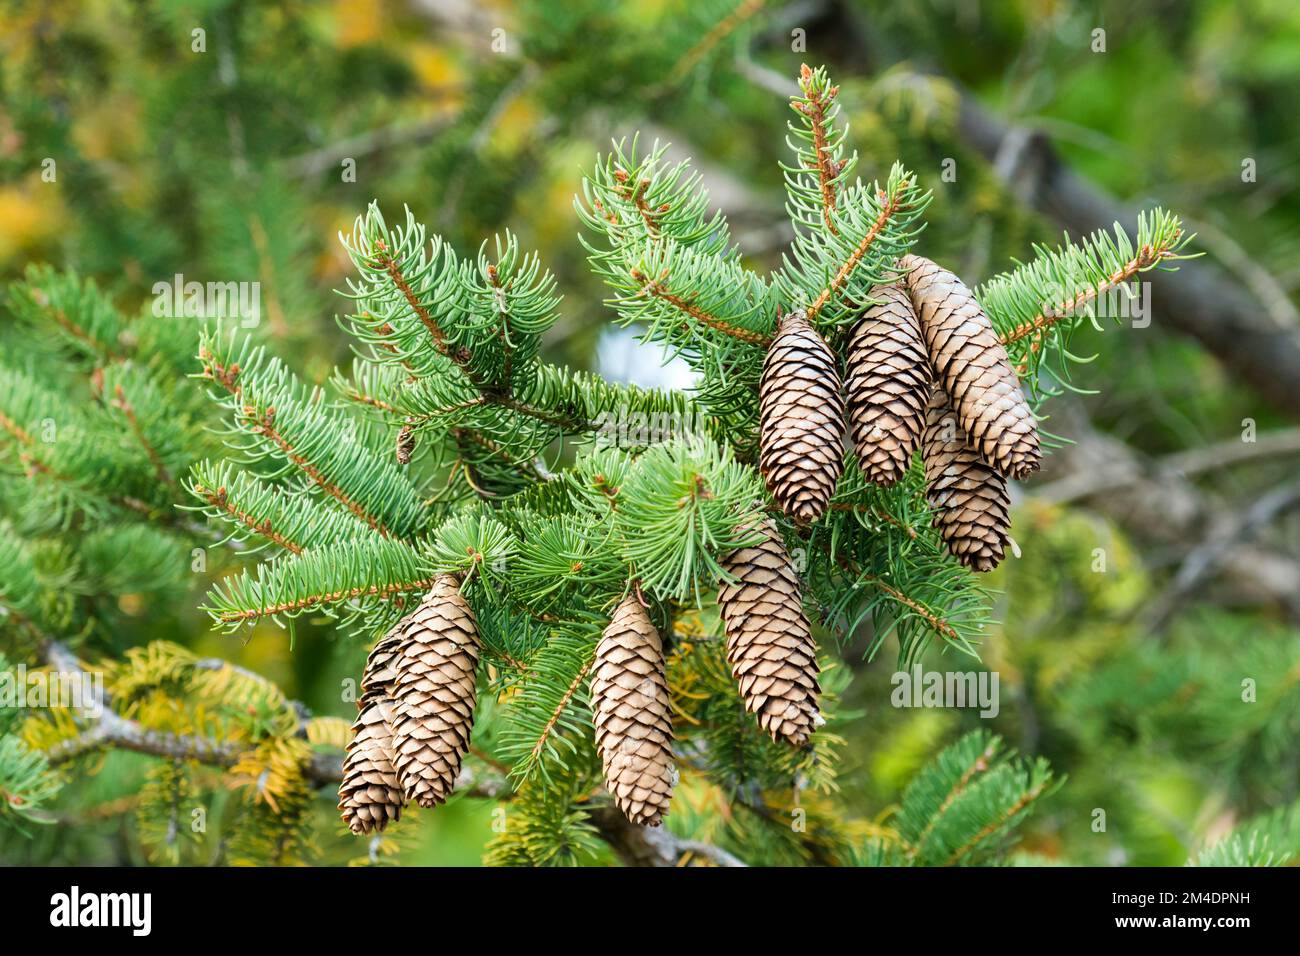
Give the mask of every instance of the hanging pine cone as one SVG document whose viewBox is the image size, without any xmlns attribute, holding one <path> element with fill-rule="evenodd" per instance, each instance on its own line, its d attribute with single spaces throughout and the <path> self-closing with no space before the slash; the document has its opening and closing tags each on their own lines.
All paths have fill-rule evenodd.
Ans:
<svg viewBox="0 0 1300 956">
<path fill-rule="evenodd" d="M 835 356 L 809 323 L 801 309 L 784 316 L 765 359 L 760 388 L 760 466 L 768 487 L 785 513 L 803 524 L 815 521 L 826 509 L 842 470 L 843 403 Z"/>
<path fill-rule="evenodd" d="M 735 550 L 721 562 L 724 570 L 737 579 L 734 583 L 721 583 L 718 600 L 727 637 L 727 655 L 747 710 L 756 715 L 760 727 L 775 740 L 784 740 L 795 746 L 803 746 L 821 719 L 818 709 L 819 686 L 816 647 L 801 603 L 800 583 L 773 522 L 765 521 L 760 528 L 766 537 L 756 545 Z"/>
<path fill-rule="evenodd" d="M 416 610 L 400 623 L 401 652 L 391 693 L 395 702 L 393 730 L 394 764 L 407 798 L 425 808 L 443 803 L 452 790 L 470 740 L 475 703 L 475 677 L 479 656 L 479 640 L 475 616 L 459 591 L 458 580 L 450 574 L 441 574 Z"/>
<path fill-rule="evenodd" d="M 597 748 L 602 760 L 606 786 L 621 811 L 635 825 L 658 826 L 669 807 L 675 774 L 672 750 L 673 731 L 662 639 L 635 594 L 629 594 L 620 604 L 604 631 L 596 652 L 591 689 Z"/>
<path fill-rule="evenodd" d="M 405 618 L 379 640 L 369 654 L 361 683 L 361 694 L 357 703 L 359 716 L 352 726 L 354 735 L 345 755 L 339 805 L 344 821 L 357 834 L 383 829 L 388 822 L 399 819 L 405 800 L 393 763 L 392 736 L 393 703 L 391 695 L 406 622 Z"/>
<path fill-rule="evenodd" d="M 405 800 L 393 763 L 391 722 L 393 715 L 393 702 L 386 698 L 376 698 L 366 703 L 352 727 L 354 734 L 346 749 L 338 806 L 344 821 L 354 834 L 362 834 L 383 830 L 388 823 L 399 819 Z"/>
<path fill-rule="evenodd" d="M 374 646 L 368 656 L 361 683 L 361 693 L 358 703 L 358 709 L 362 710 L 372 700 L 382 698 L 391 698 L 393 685 L 397 674 L 397 666 L 401 653 L 406 625 L 410 619 L 409 614 L 387 632 Z"/>
<path fill-rule="evenodd" d="M 988 463 L 1008 477 L 1024 478 L 1039 467 L 1041 453 L 1034 415 L 1027 404 L 1004 346 L 1000 343 L 988 317 L 969 290 L 953 273 L 922 257 L 909 255 L 900 260 L 899 269 L 909 270 L 906 280 L 939 384 L 950 397 L 962 428 Z"/>
<path fill-rule="evenodd" d="M 990 571 L 1002 560 L 1009 537 L 1010 506 L 1005 479 L 986 463 L 965 435 L 944 391 L 936 387 L 929 404 L 922 451 L 927 485 L 927 499 L 936 513 L 934 521 L 950 552 L 963 564 L 975 571 Z"/>
<path fill-rule="evenodd" d="M 849 336 L 845 382 L 849 425 L 859 463 L 869 480 L 884 486 L 892 485 L 907 472 L 923 431 L 926 405 L 933 376 L 918 320 L 908 292 L 899 285 L 874 287 L 870 295 L 880 303 L 867 308 Z"/>
</svg>

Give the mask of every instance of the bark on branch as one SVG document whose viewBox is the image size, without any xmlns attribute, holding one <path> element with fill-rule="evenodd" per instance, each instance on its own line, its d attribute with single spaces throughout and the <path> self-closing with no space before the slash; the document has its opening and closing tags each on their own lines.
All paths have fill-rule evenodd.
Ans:
<svg viewBox="0 0 1300 956">
<path fill-rule="evenodd" d="M 44 752 L 51 765 L 63 763 L 94 750 L 112 747 L 169 759 L 188 760 L 223 769 L 233 766 L 246 748 L 236 743 L 222 742 L 199 736 L 169 733 L 150 728 L 110 710 L 108 694 L 103 694 L 85 705 L 82 716 L 87 725 L 81 733 Z M 680 838 L 665 829 L 642 827 L 630 823 L 615 807 L 602 806 L 592 809 L 591 818 L 599 834 L 627 866 L 677 866 L 694 855 L 720 866 L 746 866 L 737 857 L 708 843 Z M 504 775 L 464 766 L 457 780 L 456 792 L 471 797 L 496 800 L 509 799 L 509 787 Z M 342 755 L 336 752 L 317 752 L 303 770 L 310 785 L 320 788 L 336 784 L 342 779 Z M 86 669 L 72 652 L 57 640 L 47 640 L 43 652 L 47 661 L 61 673 L 84 674 Z M 209 670 L 224 662 L 204 658 L 196 666 Z M 303 705 L 290 701 L 291 705 L 305 713 Z"/>
</svg>

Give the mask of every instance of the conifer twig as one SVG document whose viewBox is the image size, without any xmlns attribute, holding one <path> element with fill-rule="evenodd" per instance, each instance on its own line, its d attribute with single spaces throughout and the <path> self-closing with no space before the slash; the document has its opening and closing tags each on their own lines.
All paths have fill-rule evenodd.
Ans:
<svg viewBox="0 0 1300 956">
<path fill-rule="evenodd" d="M 427 591 L 434 583 L 435 578 L 426 578 L 421 580 L 381 585 L 359 586 L 349 589 L 322 594 L 317 594 L 264 607 L 220 612 L 217 619 L 224 623 L 233 623 L 295 611 L 317 606 L 342 602 L 365 596 L 385 597 L 415 591 Z"/>
<path fill-rule="evenodd" d="M 274 409 L 268 409 L 261 416 L 247 414 L 245 419 L 254 422 L 254 431 L 270 440 L 283 454 L 327 494 L 385 538 L 393 538 L 393 533 L 379 517 L 369 514 L 361 504 L 354 500 L 339 486 L 327 478 L 318 467 L 297 451 L 295 447 L 274 425 Z"/>
<path fill-rule="evenodd" d="M 834 559 L 841 569 L 856 580 L 870 582 L 899 603 L 907 607 L 924 620 L 931 630 L 943 637 L 957 643 L 962 643 L 962 637 L 952 624 L 919 601 L 911 597 L 879 576 L 874 574 L 863 572 L 856 563 L 843 554 L 835 554 Z M 833 551 L 824 540 L 818 543 L 829 558 Z"/>
<path fill-rule="evenodd" d="M 298 451 L 293 444 L 274 425 L 274 408 L 268 408 L 260 414 L 254 406 L 246 405 L 242 408 L 244 421 L 252 423 L 251 431 L 264 437 L 279 449 L 281 453 L 323 491 L 385 538 L 393 538 L 393 533 L 378 516 L 370 515 L 361 504 L 350 497 L 344 490 L 322 473 L 318 467 Z M 235 396 L 239 396 L 242 390 L 238 381 L 239 367 L 236 363 L 225 369 L 207 348 L 200 351 L 200 358 L 204 365 L 204 377 L 219 383 Z"/>
<path fill-rule="evenodd" d="M 1030 354 L 1040 350 L 1045 331 L 1058 322 L 1074 315 L 1083 306 L 1141 272 L 1154 266 L 1164 259 L 1176 256 L 1177 244 L 1183 233 L 1179 229 L 1166 244 L 1158 247 L 1143 246 L 1135 256 L 1101 282 L 1080 291 L 1070 299 L 1046 309 L 1034 318 L 1017 326 L 1000 337 L 1002 344 L 1009 345 L 1031 335 Z"/>
<path fill-rule="evenodd" d="M 829 507 L 834 511 L 861 513 L 869 514 L 878 519 L 899 528 L 913 540 L 918 539 L 919 535 L 916 529 L 885 511 L 875 506 L 851 502 L 832 502 Z"/>
<path fill-rule="evenodd" d="M 1018 814 L 1042 795 L 1048 784 L 1044 781 L 1026 792 L 1011 805 L 1003 814 L 980 829 L 974 836 L 961 846 L 942 865 L 951 866 L 957 863 L 984 840 L 1004 826 Z"/>
<path fill-rule="evenodd" d="M 839 172 L 831 155 L 827 132 L 827 107 L 839 92 L 838 86 L 832 86 L 826 89 L 824 99 L 813 87 L 813 72 L 807 64 L 802 64 L 799 84 L 806 101 L 792 101 L 791 106 L 808 118 L 813 135 L 813 145 L 822 201 L 822 213 L 825 226 L 832 235 L 839 235 L 833 219 L 837 201 L 835 182 Z"/>
<path fill-rule="evenodd" d="M 881 209 L 872 225 L 849 258 L 842 264 L 830 283 L 807 308 L 807 316 L 810 321 L 816 317 L 831 298 L 848 280 L 862 260 L 868 250 L 891 220 L 903 207 L 903 197 L 912 183 L 904 177 L 898 182 L 895 193 L 887 195 L 883 189 L 879 191 L 878 196 L 882 203 Z"/>
<path fill-rule="evenodd" d="M 668 291 L 664 286 L 668 276 L 667 270 L 662 271 L 658 279 L 652 280 L 639 269 L 633 268 L 630 272 L 631 277 L 642 286 L 643 292 L 670 305 L 709 328 L 748 343 L 765 348 L 771 343 L 771 337 L 755 331 L 743 329 L 729 324 L 705 311 L 693 303 Z"/>
<path fill-rule="evenodd" d="M 766 0 L 743 0 L 730 13 L 712 27 L 704 36 L 681 57 L 670 72 L 667 82 L 668 86 L 675 85 L 691 72 L 700 61 L 737 29 L 750 19 L 764 7 Z"/>
<path fill-rule="evenodd" d="M 596 660 L 593 655 L 579 671 L 561 698 L 547 722 L 543 728 L 538 740 L 532 749 L 529 760 L 537 760 L 572 698 L 577 692 L 587 674 Z"/>
<path fill-rule="evenodd" d="M 911 609 L 923 619 L 932 630 L 941 635 L 954 641 L 961 641 L 961 637 L 954 627 L 947 621 L 922 604 L 886 582 L 878 576 L 871 574 L 862 574 L 861 579 L 871 582 L 895 600 Z"/>
<path fill-rule="evenodd" d="M 65 311 L 52 306 L 44 290 L 37 288 L 32 288 L 32 298 L 50 317 L 56 324 L 71 336 L 81 342 L 97 355 L 106 361 L 119 362 L 124 361 L 124 355 L 113 350 L 108 344 L 97 339 L 87 330 L 69 318 Z"/>
<path fill-rule="evenodd" d="M 279 533 L 273 528 L 269 519 L 259 522 L 251 515 L 239 509 L 229 498 L 225 488 L 211 489 L 195 482 L 193 492 L 214 507 L 222 511 L 255 533 L 294 554 L 299 554 L 303 550 L 302 546 Z"/>
<path fill-rule="evenodd" d="M 618 194 L 625 200 L 632 203 L 643 220 L 648 235 L 653 239 L 660 238 L 659 218 L 669 210 L 665 204 L 652 209 L 645 199 L 645 194 L 651 184 L 649 179 L 642 179 L 634 187 L 630 182 L 630 174 L 621 168 L 615 170 L 613 174 Z"/>
<path fill-rule="evenodd" d="M 995 737 L 985 749 L 960 776 L 911 846 L 910 855 L 914 856 L 921 849 L 929 835 L 947 810 L 966 788 L 977 773 L 987 770 L 997 751 L 998 742 Z"/>
<path fill-rule="evenodd" d="M 159 481 L 166 486 L 173 486 L 174 481 L 165 463 L 144 432 L 133 407 L 121 385 L 117 384 L 114 390 L 113 404 L 121 411 L 126 418 L 133 434 L 142 447 L 154 468 Z"/>
</svg>

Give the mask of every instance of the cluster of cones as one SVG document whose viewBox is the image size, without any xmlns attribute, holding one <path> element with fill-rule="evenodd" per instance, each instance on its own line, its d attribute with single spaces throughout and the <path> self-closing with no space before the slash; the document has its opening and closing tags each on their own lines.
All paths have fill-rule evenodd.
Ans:
<svg viewBox="0 0 1300 956">
<path fill-rule="evenodd" d="M 353 737 L 345 755 L 339 805 L 343 819 L 355 834 L 382 831 L 411 801 L 427 809 L 445 801 L 454 787 L 472 732 L 479 644 L 476 621 L 454 575 L 441 575 L 419 606 L 377 642 L 366 661 Z M 819 722 L 816 648 L 800 602 L 799 581 L 774 525 L 766 521 L 756 532 L 758 543 L 734 551 L 722 564 L 734 580 L 721 586 L 719 599 L 728 640 L 728 655 L 747 707 L 770 736 L 801 747 Z M 657 827 L 668 809 L 677 775 L 672 753 L 673 729 L 663 641 L 634 587 L 615 610 L 603 632 L 592 664 L 591 697 L 596 741 L 609 794 L 630 822 Z"/>
<path fill-rule="evenodd" d="M 846 420 L 860 467 L 871 481 L 887 487 L 904 476 L 919 446 L 936 525 L 953 556 L 972 569 L 987 572 L 1001 562 L 1009 537 L 1007 478 L 1023 478 L 1038 467 L 1040 452 L 1036 425 L 1008 357 L 982 308 L 956 276 L 927 259 L 909 255 L 899 261 L 900 282 L 878 288 L 849 335 L 843 382 L 833 353 L 799 310 L 783 317 L 765 361 L 760 392 L 760 468 L 783 513 L 801 524 L 817 520 L 828 507 L 842 470 Z M 472 729 L 479 642 L 476 621 L 453 575 L 442 575 L 414 612 L 398 623 L 372 650 L 363 679 L 354 736 L 346 754 L 339 808 L 356 834 L 381 830 L 411 801 L 428 808 L 446 800 L 454 786 Z M 802 605 L 799 579 L 773 522 L 750 529 L 757 542 L 725 556 L 718 600 L 726 634 L 728 659 L 747 709 L 772 739 L 803 747 L 820 722 L 817 652 Z M 591 697 L 597 747 L 610 797 L 633 824 L 657 826 L 667 811 L 677 776 L 672 753 L 672 716 L 663 642 L 634 586 L 616 608 L 598 643 L 592 667 Z"/>
<path fill-rule="evenodd" d="M 900 281 L 873 289 L 873 300 L 852 329 L 847 343 L 844 380 L 840 380 L 835 355 L 799 310 L 784 316 L 766 358 L 760 392 L 760 465 L 772 495 L 787 515 L 799 523 L 815 522 L 828 507 L 843 467 L 843 444 L 846 421 L 860 466 L 869 480 L 886 487 L 906 474 L 916 448 L 921 447 L 929 499 L 937 526 L 951 554 L 974 571 L 990 571 L 1002 560 L 1009 538 L 1009 505 L 1006 478 L 1024 478 L 1038 467 L 1041 455 L 1035 418 L 1024 397 L 1015 372 L 986 314 L 969 290 L 953 273 L 922 257 L 908 255 L 899 261 Z"/>
<path fill-rule="evenodd" d="M 403 806 L 411 802 L 427 808 L 443 803 L 452 791 L 471 737 L 475 701 L 475 678 L 479 657 L 479 638 L 476 620 L 453 575 L 440 575 L 418 607 L 389 631 L 371 650 L 363 676 L 353 737 L 345 754 L 339 806 L 343 819 L 355 834 L 381 830 L 391 821 L 399 819 Z"/>
<path fill-rule="evenodd" d="M 816 647 L 801 601 L 799 580 L 774 524 L 765 521 L 755 532 L 758 543 L 732 551 L 721 564 L 733 580 L 721 583 L 718 598 L 727 639 L 728 659 L 746 707 L 772 739 L 802 747 L 822 720 L 819 714 Z M 636 824 L 657 826 L 668 809 L 676 776 L 672 751 L 672 717 L 661 637 L 635 592 L 619 604 L 597 647 L 591 689 L 597 748 L 602 760 L 607 790 L 627 818 Z"/>
</svg>

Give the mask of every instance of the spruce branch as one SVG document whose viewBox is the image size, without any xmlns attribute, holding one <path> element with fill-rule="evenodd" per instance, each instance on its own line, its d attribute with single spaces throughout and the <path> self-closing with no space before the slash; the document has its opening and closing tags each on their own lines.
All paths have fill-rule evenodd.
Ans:
<svg viewBox="0 0 1300 956">
<path fill-rule="evenodd" d="M 815 171 L 823 224 L 830 233 L 837 234 L 838 230 L 834 221 L 839 183 L 854 161 L 842 157 L 842 141 L 848 128 L 837 129 L 834 121 L 840 109 L 835 101 L 839 91 L 838 86 L 830 85 L 823 69 L 815 71 L 803 63 L 798 82 L 801 96 L 792 98 L 789 106 L 801 116 L 802 127 L 791 131 L 801 138 L 811 137 L 811 156 L 804 156 L 806 149 L 798 146 L 794 147 L 806 164 L 804 168 L 787 171 L 787 177 L 803 177 L 808 167 Z"/>
<path fill-rule="evenodd" d="M 129 423 L 131 431 L 154 467 L 158 479 L 161 484 L 169 486 L 173 484 L 174 479 L 157 449 L 146 434 L 134 407 L 129 400 L 120 382 L 114 388 L 113 407 L 121 411 Z"/>
<path fill-rule="evenodd" d="M 310 496 L 290 493 L 240 469 L 229 462 L 202 461 L 194 465 L 185 484 L 186 490 L 202 505 L 182 505 L 186 510 L 200 510 L 211 519 L 224 523 L 230 529 L 225 539 L 243 543 L 255 538 L 297 554 L 305 549 L 372 533 L 368 527 L 349 513 L 321 508 Z"/>
<path fill-rule="evenodd" d="M 1043 760 L 1025 760 L 1005 749 L 1002 740 L 985 731 L 973 731 L 949 746 L 919 772 L 905 790 L 894 823 L 895 833 L 889 838 L 873 838 L 866 859 L 872 865 L 947 866 L 980 863 L 1012 839 L 1015 827 L 1031 812 L 1036 803 L 1061 785 Z"/>
<path fill-rule="evenodd" d="M 124 329 L 123 320 L 107 297 L 100 292 L 93 280 L 83 280 L 74 272 L 58 272 L 48 266 L 29 265 L 23 280 L 9 284 L 8 306 L 14 317 L 36 331 L 53 331 L 71 352 L 84 361 L 100 364 L 124 361 L 126 355 L 120 350 L 119 339 Z"/>
<path fill-rule="evenodd" d="M 320 611 L 347 624 L 376 609 L 379 602 L 430 589 L 434 578 L 421 568 L 418 552 L 406 544 L 375 536 L 351 538 L 305 550 L 276 562 L 258 565 L 252 573 L 247 570 L 228 576 L 209 592 L 204 608 L 219 627 L 231 631 L 264 618 L 291 619 L 309 611 Z"/>
<path fill-rule="evenodd" d="M 756 331 L 735 326 L 702 309 L 693 301 L 670 291 L 668 284 L 670 274 L 668 270 L 661 270 L 657 277 L 652 279 L 637 267 L 630 269 L 631 278 L 642 287 L 644 293 L 663 302 L 709 329 L 765 349 L 771 340 L 771 336 Z M 684 323 L 682 328 L 687 329 L 688 325 Z"/>
<path fill-rule="evenodd" d="M 839 233 L 835 215 L 839 205 L 840 193 L 857 161 L 857 153 L 845 154 L 844 144 L 848 130 L 847 125 L 839 125 L 838 86 L 832 85 L 824 68 L 813 69 L 803 63 L 798 80 L 798 93 L 790 98 L 789 106 L 798 117 L 798 123 L 788 123 L 787 144 L 795 154 L 796 161 L 793 166 L 782 164 L 788 195 L 787 210 L 796 229 L 809 231 L 824 230 L 833 235 Z"/>
<path fill-rule="evenodd" d="M 505 719 L 500 735 L 500 753 L 512 766 L 517 786 L 522 786 L 537 776 L 543 781 L 551 780 L 570 762 L 578 760 L 581 751 L 589 746 L 590 709 L 586 684 L 594 659 L 598 636 L 606 621 L 598 615 L 587 613 L 574 621 L 560 623 L 553 627 L 545 644 L 532 659 Z"/>
<path fill-rule="evenodd" d="M 1017 798 L 1014 802 L 1001 811 L 999 815 L 970 837 L 949 856 L 944 865 L 951 866 L 959 863 L 984 843 L 1005 830 L 1036 801 L 1049 791 L 1050 779 L 1041 779 Z"/>
<path fill-rule="evenodd" d="M 911 182 L 905 178 L 900 178 L 888 191 L 877 189 L 876 197 L 879 202 L 879 210 L 869 228 L 847 258 L 843 262 L 831 280 L 810 304 L 807 310 L 810 321 L 816 319 L 830 300 L 842 291 L 860 265 L 872 246 L 895 217 L 906 208 L 907 195 Z M 828 221 L 831 214 L 829 210 L 827 214 Z M 838 235 L 838 231 L 833 231 L 832 235 Z"/>
<path fill-rule="evenodd" d="M 1035 245 L 1035 258 L 1012 272 L 994 277 L 974 291 L 991 318 L 1020 375 L 1036 383 L 1045 345 L 1052 344 L 1059 358 L 1057 379 L 1064 379 L 1064 362 L 1076 359 L 1066 349 L 1067 333 L 1086 317 L 1099 329 L 1094 308 L 1102 297 L 1117 290 L 1131 295 L 1125 284 L 1141 273 L 1189 258 L 1183 250 L 1193 237 L 1185 232 L 1178 217 L 1158 208 L 1139 216 L 1136 245 L 1117 222 L 1112 235 L 1099 230 L 1077 245 L 1067 241 L 1055 249 Z"/>
<path fill-rule="evenodd" d="M 278 359 L 270 357 L 247 341 L 237 345 L 233 335 L 227 336 L 218 331 L 205 337 L 200 349 L 201 377 L 219 384 L 227 393 L 220 401 L 233 413 L 234 423 L 229 432 L 235 439 L 252 438 L 238 447 L 254 461 L 274 456 L 284 463 L 283 467 L 300 471 L 317 489 L 387 539 L 420 530 L 426 518 L 416 490 L 391 461 L 381 459 L 355 438 L 355 426 L 337 410 L 323 406 L 319 390 L 306 390 Z"/>
<path fill-rule="evenodd" d="M 965 790 L 976 775 L 988 769 L 1000 750 L 1000 741 L 994 737 L 963 770 L 921 831 L 915 838 L 909 850 L 914 855 L 923 847 L 930 833 L 942 816 Z"/>
</svg>

